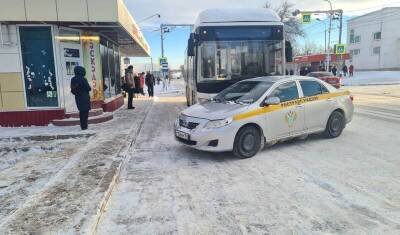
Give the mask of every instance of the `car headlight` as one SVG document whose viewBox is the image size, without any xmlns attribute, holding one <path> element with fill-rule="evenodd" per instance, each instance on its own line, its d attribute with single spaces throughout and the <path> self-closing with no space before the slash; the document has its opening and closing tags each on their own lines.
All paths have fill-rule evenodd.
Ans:
<svg viewBox="0 0 400 235">
<path fill-rule="evenodd" d="M 215 120 L 209 121 L 205 126 L 204 128 L 207 129 L 211 129 L 223 127 L 228 125 L 234 120 L 231 118 L 225 118 L 227 119 Z"/>
</svg>

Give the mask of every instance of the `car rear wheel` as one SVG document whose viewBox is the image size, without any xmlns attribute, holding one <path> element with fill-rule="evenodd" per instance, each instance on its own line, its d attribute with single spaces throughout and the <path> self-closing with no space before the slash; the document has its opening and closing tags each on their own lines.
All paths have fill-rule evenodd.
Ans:
<svg viewBox="0 0 400 235">
<path fill-rule="evenodd" d="M 260 149 L 261 145 L 261 136 L 260 132 L 256 127 L 252 126 L 247 126 L 241 129 L 240 129 L 235 138 L 233 150 L 233 154 L 237 157 L 242 159 L 249 158 L 250 158 L 256 155 Z"/>
<path fill-rule="evenodd" d="M 327 138 L 335 138 L 340 136 L 345 126 L 345 119 L 344 115 L 340 112 L 338 111 L 334 111 L 329 118 L 324 134 Z"/>
</svg>

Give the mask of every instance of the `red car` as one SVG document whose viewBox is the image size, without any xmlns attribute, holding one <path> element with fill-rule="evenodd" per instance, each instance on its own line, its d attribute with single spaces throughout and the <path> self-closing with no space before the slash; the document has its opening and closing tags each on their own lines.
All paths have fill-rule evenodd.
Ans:
<svg viewBox="0 0 400 235">
<path fill-rule="evenodd" d="M 317 78 L 326 82 L 334 87 L 338 89 L 341 87 L 341 78 L 332 74 L 331 72 L 325 72 L 321 71 L 323 72 L 312 72 L 308 74 L 307 75 L 307 76 Z"/>
</svg>

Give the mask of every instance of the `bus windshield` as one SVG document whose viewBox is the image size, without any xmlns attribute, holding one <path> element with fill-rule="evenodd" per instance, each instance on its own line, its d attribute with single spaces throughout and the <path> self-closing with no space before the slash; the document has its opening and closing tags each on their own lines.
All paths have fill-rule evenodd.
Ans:
<svg viewBox="0 0 400 235">
<path fill-rule="evenodd" d="M 270 41 L 210 41 L 204 42 L 199 46 L 200 58 L 200 74 L 198 82 L 210 82 L 218 80 L 239 80 L 261 76 L 278 75 L 282 74 L 282 40 L 272 40 Z"/>
</svg>

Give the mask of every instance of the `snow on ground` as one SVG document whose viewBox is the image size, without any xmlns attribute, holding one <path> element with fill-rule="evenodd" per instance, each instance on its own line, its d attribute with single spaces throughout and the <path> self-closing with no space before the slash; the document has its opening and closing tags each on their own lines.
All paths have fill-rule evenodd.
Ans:
<svg viewBox="0 0 400 235">
<path fill-rule="evenodd" d="M 354 74 L 354 77 L 345 77 L 341 80 L 345 86 L 369 85 L 380 84 L 378 85 L 391 84 L 400 84 L 400 71 L 359 71 L 361 72 L 356 71 Z"/>
<path fill-rule="evenodd" d="M 230 153 L 210 153 L 193 150 L 175 141 L 173 137 L 172 125 L 180 110 L 184 109 L 184 103 L 175 96 L 176 102 L 170 102 L 172 98 L 160 97 L 150 111 L 136 142 L 130 152 L 130 158 L 121 177 L 121 181 L 114 192 L 108 205 L 104 216 L 97 230 L 97 234 L 400 234 L 400 176 L 398 168 L 400 164 L 398 140 L 400 136 L 400 126 L 395 122 L 387 121 L 379 117 L 356 114 L 352 123 L 348 125 L 341 137 L 334 139 L 326 139 L 319 136 L 312 136 L 303 141 L 294 141 L 280 144 L 267 148 L 251 159 L 239 160 Z M 162 115 L 163 121 L 158 120 Z"/>
<path fill-rule="evenodd" d="M 108 122 L 89 126 L 89 131 L 81 131 L 79 127 L 57 127 L 53 126 L 43 127 L 1 128 L 0 135 L 0 235 L 6 231 L 18 234 L 24 233 L 53 234 L 68 234 L 88 231 L 97 213 L 101 201 L 114 175 L 122 156 L 118 154 L 120 150 L 125 145 L 129 146 L 129 142 L 140 125 L 152 103 L 151 99 L 142 97 L 134 100 L 136 110 L 127 110 L 123 108 L 114 113 L 114 119 Z"/>
</svg>

